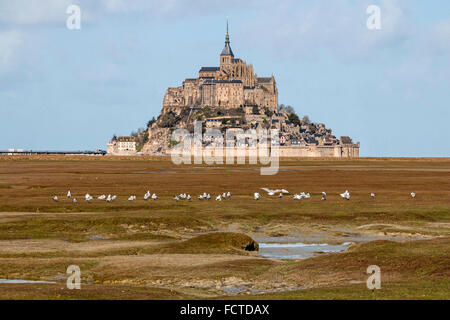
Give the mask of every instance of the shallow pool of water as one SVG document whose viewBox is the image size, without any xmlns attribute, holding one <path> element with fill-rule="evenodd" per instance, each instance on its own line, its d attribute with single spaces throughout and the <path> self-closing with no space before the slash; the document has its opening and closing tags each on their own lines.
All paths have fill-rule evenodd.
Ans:
<svg viewBox="0 0 450 320">
<path fill-rule="evenodd" d="M 0 284 L 49 284 L 54 283 L 56 282 L 44 281 L 34 281 L 30 280 L 14 279 L 0 279 Z"/>
<path fill-rule="evenodd" d="M 157 172 L 134 172 L 134 174 L 177 174 L 177 172 L 173 171 L 161 171 Z"/>
<path fill-rule="evenodd" d="M 335 253 L 344 251 L 348 249 L 352 242 L 348 242 L 338 245 L 332 245 L 324 243 L 320 244 L 308 244 L 299 242 L 297 243 L 259 243 L 259 252 L 261 257 L 275 259 L 303 259 L 311 257 L 316 254 L 323 253 Z"/>
<path fill-rule="evenodd" d="M 238 286 L 236 287 L 225 287 L 221 289 L 226 293 L 231 294 L 239 294 L 247 292 L 256 294 L 271 293 L 283 292 L 294 291 L 302 290 L 305 288 L 301 286 L 286 286 L 269 288 L 261 289 L 252 288 L 248 286 Z"/>
</svg>

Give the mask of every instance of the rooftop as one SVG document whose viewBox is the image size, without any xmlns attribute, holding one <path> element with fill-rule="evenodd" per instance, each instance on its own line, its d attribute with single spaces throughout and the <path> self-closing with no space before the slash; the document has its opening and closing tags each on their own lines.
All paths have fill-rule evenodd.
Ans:
<svg viewBox="0 0 450 320">
<path fill-rule="evenodd" d="M 242 81 L 240 80 L 207 80 L 202 84 L 210 85 L 220 83 L 242 83 Z"/>
<path fill-rule="evenodd" d="M 218 67 L 202 67 L 199 72 L 215 72 L 221 69 Z"/>
<path fill-rule="evenodd" d="M 117 138 L 117 141 L 120 142 L 135 142 L 135 141 L 134 137 L 125 136 L 121 136 Z"/>
<path fill-rule="evenodd" d="M 234 55 L 230 46 L 230 44 L 231 43 L 227 42 L 226 41 L 225 46 L 221 53 L 221 56 L 228 55 L 235 57 L 234 56 Z"/>
<path fill-rule="evenodd" d="M 258 82 L 263 83 L 267 83 L 271 82 L 272 78 L 270 77 L 259 77 L 257 78 Z"/>
</svg>

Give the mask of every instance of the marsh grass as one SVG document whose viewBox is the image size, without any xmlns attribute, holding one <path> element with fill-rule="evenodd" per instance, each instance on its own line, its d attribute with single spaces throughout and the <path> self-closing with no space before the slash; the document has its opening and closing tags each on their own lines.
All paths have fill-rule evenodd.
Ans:
<svg viewBox="0 0 450 320">
<path fill-rule="evenodd" d="M 174 289 L 178 282 L 221 280 L 235 276 L 256 283 L 273 281 L 275 273 L 288 283 L 311 288 L 301 291 L 275 294 L 245 295 L 244 298 L 271 299 L 396 299 L 449 298 L 450 274 L 450 159 L 282 159 L 280 172 L 275 177 L 259 176 L 259 166 L 220 165 L 208 166 L 175 166 L 165 158 L 137 157 L 88 157 L 32 156 L 14 157 L 0 156 L 0 240 L 4 246 L 25 246 L 20 250 L 0 250 L 0 278 L 39 280 L 65 275 L 67 266 L 78 263 L 83 271 L 83 279 L 96 283 L 79 292 L 61 291 L 61 285 L 2 285 L 0 298 L 91 299 L 129 298 L 134 299 L 225 297 L 224 293 L 191 286 Z M 363 230 L 378 234 L 433 237 L 433 240 L 396 242 L 380 241 L 356 245 L 346 252 L 320 255 L 311 259 L 295 261 L 281 261 L 262 259 L 242 249 L 242 243 L 248 242 L 247 236 L 215 232 L 225 225 L 238 225 L 241 231 L 258 232 L 271 225 L 271 234 L 285 235 L 287 230 L 279 230 L 274 226 L 311 227 L 325 231 L 342 228 L 356 232 Z M 254 201 L 251 195 L 262 187 L 285 188 L 293 193 L 310 192 L 313 200 L 305 201 L 264 197 L 259 201 Z M 365 288 L 366 268 L 373 263 L 382 269 L 382 290 L 374 293 Z M 220 202 L 195 200 L 197 195 L 206 192 L 213 194 L 232 191 L 232 199 Z M 120 197 L 113 203 L 96 201 L 85 203 L 82 196 L 87 193 L 97 196 L 101 194 L 116 194 Z M 99 241 L 91 240 L 93 235 L 124 246 L 95 249 Z M 175 202 L 172 195 L 188 192 L 195 198 L 192 202 Z M 141 198 L 147 190 L 158 194 L 160 200 L 144 202 Z M 53 249 L 26 247 L 30 242 L 57 244 Z M 64 197 L 68 189 L 80 200 L 76 205 Z M 348 188 L 352 195 L 351 201 L 344 201 L 338 195 Z M 65 243 L 92 246 L 91 251 L 68 247 Z M 139 199 L 131 204 L 126 200 L 132 193 Z M 327 191 L 328 201 L 320 201 L 321 191 Z M 153 287 L 155 280 L 161 280 L 162 289 Z M 52 202 L 53 195 L 61 197 L 59 202 Z M 414 200 L 408 195 L 415 191 L 418 196 Z M 369 199 L 371 191 L 377 194 L 376 199 Z M 351 280 L 361 284 L 350 284 Z"/>
</svg>

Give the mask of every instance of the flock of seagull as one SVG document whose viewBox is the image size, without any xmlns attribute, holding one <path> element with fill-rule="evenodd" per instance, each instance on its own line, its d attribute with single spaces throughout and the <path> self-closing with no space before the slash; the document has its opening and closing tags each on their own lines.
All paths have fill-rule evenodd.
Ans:
<svg viewBox="0 0 450 320">
<path fill-rule="evenodd" d="M 112 202 L 117 199 L 117 196 L 108 194 L 107 197 L 105 194 L 98 196 L 96 199 L 108 202 Z M 67 194 L 67 198 L 72 199 L 73 204 L 74 203 L 78 203 L 78 202 L 77 198 L 73 197 L 72 196 L 70 189 Z M 84 197 L 84 198 L 86 202 L 90 202 L 95 199 L 92 195 L 88 194 L 87 193 Z M 127 200 L 132 201 L 136 200 L 136 196 L 131 196 Z M 146 200 L 151 196 L 147 194 L 150 192 L 147 192 L 147 193 L 144 197 L 145 201 Z M 60 201 L 59 200 L 58 196 L 54 196 L 53 199 L 56 202 Z M 154 198 L 156 201 L 157 197 L 158 196 L 154 195 L 151 198 L 156 197 Z"/>
<path fill-rule="evenodd" d="M 285 194 L 290 194 L 290 192 L 284 189 L 271 190 L 271 189 L 266 188 L 262 188 L 262 190 L 266 191 L 269 196 L 275 196 L 277 193 L 279 198 L 283 198 Z M 293 195 L 293 199 L 296 200 L 311 199 L 311 194 L 309 193 L 301 192 L 303 193 Z M 348 200 L 350 200 L 350 194 L 347 189 L 341 196 L 342 197 Z M 254 198 L 255 200 L 259 200 L 262 196 L 258 193 L 254 193 Z M 327 196 L 326 192 L 322 192 L 322 196 L 321 200 L 325 202 Z"/>
<path fill-rule="evenodd" d="M 231 198 L 231 192 L 224 192 L 224 193 L 217 195 L 215 199 L 216 201 L 220 201 L 225 200 Z M 191 195 L 187 194 L 183 193 L 185 194 L 176 195 L 174 196 L 174 200 L 178 201 L 183 200 L 188 200 L 188 201 L 192 200 L 192 199 Z M 205 191 L 204 193 L 198 196 L 198 200 L 210 200 L 212 199 L 211 194 L 207 194 Z"/>
<path fill-rule="evenodd" d="M 284 189 L 277 189 L 273 190 L 268 188 L 262 188 L 261 190 L 265 191 L 269 196 L 278 196 L 280 198 L 290 194 L 290 192 Z M 96 198 L 101 201 L 112 202 L 117 199 L 117 196 L 109 194 L 108 195 L 102 194 Z M 193 200 L 190 194 L 182 193 L 184 194 L 175 195 L 173 199 L 177 201 L 185 200 L 189 201 Z M 226 200 L 231 198 L 231 192 L 225 192 L 214 197 L 216 201 L 221 201 Z M 311 199 L 311 194 L 303 192 L 302 193 L 293 195 L 293 199 L 296 200 Z M 150 199 L 157 200 L 158 196 L 147 191 L 142 199 L 146 200 L 146 201 Z M 212 200 L 211 194 L 207 194 L 206 192 L 198 196 L 198 200 Z M 350 200 L 350 193 L 347 189 L 344 193 L 340 194 L 341 197 L 346 200 Z M 67 198 L 72 199 L 73 204 L 79 202 L 74 196 L 73 198 L 70 189 L 67 194 Z M 86 194 L 84 198 L 86 202 L 90 202 L 95 199 L 92 195 Z M 322 191 L 322 196 L 321 201 L 327 201 L 327 193 Z M 261 199 L 261 194 L 256 192 L 254 195 L 254 200 L 258 200 Z M 128 201 L 134 201 L 138 199 L 135 195 L 131 195 L 128 199 Z M 376 197 L 375 193 L 371 193 L 370 196 L 374 200 Z M 54 196 L 53 199 L 57 203 L 59 200 L 58 196 Z M 411 193 L 411 198 L 416 198 L 416 193 Z"/>
<path fill-rule="evenodd" d="M 284 195 L 289 193 L 288 191 L 284 189 L 278 190 L 272 190 L 267 188 L 263 188 L 261 189 L 267 192 L 269 196 L 275 196 L 277 193 L 279 198 L 283 198 Z M 311 197 L 310 193 L 309 193 L 302 192 L 302 193 L 293 195 L 293 199 L 296 200 L 311 199 Z M 346 200 L 350 200 L 351 196 L 349 191 L 347 189 L 344 193 L 340 194 L 341 197 Z M 327 199 L 327 194 L 326 192 L 322 192 L 322 194 L 321 201 L 326 201 Z M 259 200 L 262 196 L 258 193 L 254 193 L 254 198 L 255 200 Z M 370 196 L 373 199 L 377 198 L 376 197 L 375 193 L 371 193 Z M 410 194 L 412 198 L 416 198 L 416 193 L 412 193 Z"/>
</svg>

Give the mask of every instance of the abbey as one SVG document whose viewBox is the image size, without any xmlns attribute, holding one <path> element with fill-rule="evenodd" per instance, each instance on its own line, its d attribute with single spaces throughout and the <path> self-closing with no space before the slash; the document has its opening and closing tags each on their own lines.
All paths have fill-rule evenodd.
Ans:
<svg viewBox="0 0 450 320">
<path fill-rule="evenodd" d="M 180 114 L 181 110 L 186 107 L 205 107 L 207 106 L 231 109 L 248 106 L 257 106 L 261 108 L 266 108 L 272 111 L 276 111 L 278 106 L 278 90 L 274 76 L 268 77 L 258 77 L 254 71 L 253 66 L 240 59 L 235 57 L 230 44 L 230 39 L 227 22 L 227 30 L 225 40 L 225 45 L 220 55 L 220 67 L 201 67 L 197 78 L 187 79 L 182 83 L 182 86 L 175 88 L 168 88 L 163 101 L 163 114 L 171 111 L 176 114 Z"/>
<path fill-rule="evenodd" d="M 230 43 L 230 37 L 227 24 L 224 47 L 219 56 L 219 66 L 213 67 L 209 66 L 200 68 L 197 78 L 185 79 L 179 87 L 166 89 L 161 114 L 148 122 L 146 130 L 144 129 L 126 139 L 128 144 L 135 142 L 135 153 L 162 155 L 170 155 L 174 150 L 174 140 L 172 135 L 178 128 L 195 135 L 196 123 L 200 122 L 202 126 L 200 135 L 208 130 L 218 132 L 225 138 L 227 132 L 236 133 L 242 130 L 248 132 L 252 130 L 273 130 L 278 132 L 279 148 L 279 157 L 359 157 L 359 143 L 354 144 L 350 137 L 344 135 L 339 139 L 322 123 L 312 123 L 308 117 L 299 118 L 291 106 L 278 105 L 278 89 L 274 76 L 266 77 L 258 77 L 252 65 L 234 56 Z M 108 145 L 108 154 L 120 154 L 133 152 L 128 148 L 120 148 L 120 141 L 111 141 Z M 217 143 L 203 135 L 202 147 Z"/>
</svg>

